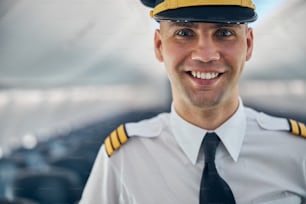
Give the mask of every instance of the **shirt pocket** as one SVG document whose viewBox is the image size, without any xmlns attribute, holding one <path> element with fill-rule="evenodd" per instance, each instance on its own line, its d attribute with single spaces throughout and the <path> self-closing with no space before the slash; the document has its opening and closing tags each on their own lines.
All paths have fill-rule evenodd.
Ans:
<svg viewBox="0 0 306 204">
<path fill-rule="evenodd" d="M 254 204 L 302 204 L 302 198 L 299 196 L 298 195 L 287 192 L 283 192 L 285 193 L 282 193 L 266 195 L 265 196 L 255 200 L 253 203 Z"/>
</svg>

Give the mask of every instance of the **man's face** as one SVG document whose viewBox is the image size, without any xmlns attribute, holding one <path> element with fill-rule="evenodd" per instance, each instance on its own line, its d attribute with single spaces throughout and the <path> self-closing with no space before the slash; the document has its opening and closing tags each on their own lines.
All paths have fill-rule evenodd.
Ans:
<svg viewBox="0 0 306 204">
<path fill-rule="evenodd" d="M 185 22 L 160 22 L 160 30 L 156 30 L 155 35 L 155 52 L 158 60 L 164 62 L 171 84 L 174 103 L 176 107 L 181 106 L 204 108 L 213 108 L 220 104 L 227 104 L 237 100 L 238 96 L 238 82 L 245 63 L 251 57 L 253 45 L 253 34 L 252 29 L 248 28 L 247 25 L 229 24 L 197 23 Z"/>
</svg>

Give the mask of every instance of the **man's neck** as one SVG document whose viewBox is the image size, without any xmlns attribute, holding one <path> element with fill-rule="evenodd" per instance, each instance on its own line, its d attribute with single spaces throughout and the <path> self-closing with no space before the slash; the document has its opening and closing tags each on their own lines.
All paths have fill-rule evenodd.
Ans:
<svg viewBox="0 0 306 204">
<path fill-rule="evenodd" d="M 228 120 L 237 110 L 239 106 L 239 101 L 238 99 L 229 103 L 222 104 L 217 105 L 219 106 L 207 108 L 203 108 L 191 106 L 176 106 L 175 101 L 174 103 L 174 107 L 178 115 L 190 123 L 204 129 L 209 130 L 214 130 L 221 126 L 224 122 Z"/>
</svg>

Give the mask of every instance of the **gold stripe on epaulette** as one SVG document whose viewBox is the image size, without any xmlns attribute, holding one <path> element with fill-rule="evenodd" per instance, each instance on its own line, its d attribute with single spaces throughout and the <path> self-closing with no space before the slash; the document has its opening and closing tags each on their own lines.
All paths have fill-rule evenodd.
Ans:
<svg viewBox="0 0 306 204">
<path fill-rule="evenodd" d="M 298 123 L 301 131 L 301 136 L 306 137 L 306 128 L 305 124 L 301 123 Z"/>
<path fill-rule="evenodd" d="M 291 119 L 289 119 L 290 128 L 290 132 L 295 135 L 301 136 L 306 138 L 306 129 L 305 124 L 301 123 Z"/>
<path fill-rule="evenodd" d="M 106 152 L 109 157 L 113 154 L 114 150 L 111 143 L 110 138 L 111 137 L 108 137 L 106 138 L 104 143 Z"/>
<path fill-rule="evenodd" d="M 295 121 L 291 119 L 288 121 L 290 122 L 291 132 L 292 133 L 296 135 L 299 135 L 299 130 L 298 123 Z"/>
<path fill-rule="evenodd" d="M 104 143 L 106 152 L 109 157 L 111 157 L 113 153 L 121 147 L 121 145 L 122 145 L 128 141 L 128 136 L 127 136 L 125 128 L 123 124 L 122 124 L 115 130 L 106 138 Z"/>
<path fill-rule="evenodd" d="M 110 137 L 111 143 L 115 151 L 116 150 L 121 146 L 119 145 L 121 145 L 119 140 L 118 137 L 117 132 L 115 131 L 113 131 L 109 137 Z"/>
<path fill-rule="evenodd" d="M 117 128 L 119 139 L 121 144 L 125 144 L 123 143 L 127 142 L 128 138 L 128 136 L 127 136 L 125 128 L 123 124 L 121 125 Z"/>
</svg>

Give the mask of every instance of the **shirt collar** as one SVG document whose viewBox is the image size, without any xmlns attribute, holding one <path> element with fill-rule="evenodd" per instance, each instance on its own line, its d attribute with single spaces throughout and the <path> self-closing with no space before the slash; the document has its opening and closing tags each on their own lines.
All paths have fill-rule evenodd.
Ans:
<svg viewBox="0 0 306 204">
<path fill-rule="evenodd" d="M 179 145 L 190 160 L 194 165 L 196 164 L 203 139 L 208 130 L 206 130 L 198 127 L 186 121 L 179 116 L 176 112 L 173 105 L 172 105 L 170 117 L 170 122 L 171 128 L 175 138 Z M 243 104 L 239 98 L 239 107 L 233 116 L 224 123 L 214 131 L 219 137 L 222 142 L 234 161 L 237 162 L 243 141 L 246 129 L 246 117 Z"/>
</svg>

